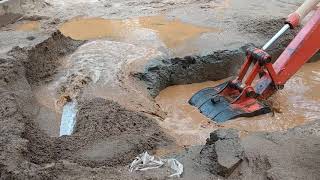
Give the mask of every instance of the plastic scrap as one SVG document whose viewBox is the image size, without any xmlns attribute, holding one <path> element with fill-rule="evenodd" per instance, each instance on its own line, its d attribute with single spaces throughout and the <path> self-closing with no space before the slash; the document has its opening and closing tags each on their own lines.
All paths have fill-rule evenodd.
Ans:
<svg viewBox="0 0 320 180">
<path fill-rule="evenodd" d="M 135 171 L 143 171 L 151 169 L 154 169 L 162 167 L 166 165 L 172 169 L 173 170 L 175 172 L 168 177 L 180 177 L 183 172 L 183 166 L 180 162 L 175 159 L 172 158 L 168 159 L 163 159 L 153 156 L 149 155 L 148 152 L 144 152 L 135 158 L 135 160 L 131 163 L 130 168 L 130 172 Z"/>
</svg>

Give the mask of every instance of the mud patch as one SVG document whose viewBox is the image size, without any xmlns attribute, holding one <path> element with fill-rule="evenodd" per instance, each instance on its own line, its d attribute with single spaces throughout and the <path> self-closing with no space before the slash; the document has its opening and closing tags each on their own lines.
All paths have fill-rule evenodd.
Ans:
<svg viewBox="0 0 320 180">
<path fill-rule="evenodd" d="M 50 109 L 50 103 L 52 102 L 53 96 L 47 92 L 38 93 L 37 89 L 42 85 L 46 86 L 46 84 L 52 80 L 54 76 L 58 71 L 61 65 L 63 57 L 71 53 L 81 45 L 85 41 L 79 41 L 73 40 L 64 36 L 58 31 L 54 33 L 48 38 L 36 45 L 21 48 L 19 47 L 15 47 L 7 53 L 25 67 L 21 72 L 25 73 L 25 77 L 27 80 L 27 85 L 19 85 L 22 86 L 26 86 L 30 88 L 30 84 L 34 94 L 37 98 L 37 101 L 34 101 L 32 93 L 25 96 L 31 96 L 28 98 L 33 100 L 29 102 L 34 106 L 32 111 L 37 115 L 37 123 L 40 128 L 46 130 L 48 134 L 55 136 L 59 132 L 59 128 L 60 116 L 60 111 L 55 109 Z M 21 88 L 20 92 L 24 92 L 23 87 Z M 44 93 L 47 93 L 46 96 L 43 96 Z M 55 107 L 56 102 L 53 102 L 53 103 Z M 51 98 L 45 98 L 49 96 Z"/>
<path fill-rule="evenodd" d="M 208 139 L 204 147 L 200 153 L 200 163 L 210 171 L 211 173 L 226 177 L 230 176 L 234 170 L 238 167 L 241 162 L 243 158 L 243 148 L 240 143 L 240 139 L 237 131 L 233 129 L 227 129 L 225 130 L 221 129 L 213 132 Z"/>
<path fill-rule="evenodd" d="M 29 118 L 32 113 L 32 97 L 30 99 L 31 89 L 26 80 L 24 74 L 24 68 L 22 64 L 18 61 L 10 57 L 1 56 L 0 61 L 0 82 L 1 86 L 0 91 L 0 125 L 1 123 L 0 130 L 1 134 L 0 143 L 1 148 L 0 153 L 0 171 L 1 177 L 7 178 L 7 176 L 11 177 L 16 175 L 13 169 L 19 169 L 23 164 L 23 156 L 22 152 L 25 152 L 27 149 L 27 145 L 28 141 L 23 138 L 23 134 L 26 129 L 25 126 L 25 122 L 28 122 Z"/>
<path fill-rule="evenodd" d="M 164 55 L 155 49 L 142 47 L 131 44 L 119 42 L 103 40 L 96 40 L 84 44 L 68 56 L 60 58 L 58 69 L 56 74 L 49 77 L 50 81 L 41 83 L 33 89 L 36 99 L 41 107 L 37 120 L 40 128 L 46 131 L 51 136 L 59 136 L 60 117 L 62 112 L 62 106 L 69 101 L 76 101 L 83 96 L 92 98 L 97 97 L 114 100 L 126 108 L 138 111 L 150 112 L 150 114 L 155 114 L 158 109 L 148 94 L 145 90 L 128 75 L 133 71 L 142 67 L 145 62 L 156 57 L 161 57 Z"/>
</svg>

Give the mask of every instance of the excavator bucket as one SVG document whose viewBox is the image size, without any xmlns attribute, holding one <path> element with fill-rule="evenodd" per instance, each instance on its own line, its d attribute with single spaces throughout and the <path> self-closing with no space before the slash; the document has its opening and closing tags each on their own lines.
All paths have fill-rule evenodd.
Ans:
<svg viewBox="0 0 320 180">
<path fill-rule="evenodd" d="M 249 91 L 243 90 L 239 90 L 236 88 L 234 88 L 231 81 L 229 81 L 214 87 L 209 87 L 201 90 L 192 96 L 188 103 L 198 108 L 202 114 L 213 120 L 217 122 L 222 122 L 239 117 L 249 117 L 267 113 L 268 113 L 272 110 L 268 106 L 253 97 L 248 97 L 246 93 Z"/>
<path fill-rule="evenodd" d="M 265 71 L 273 64 L 270 63 L 271 59 L 270 55 L 262 50 L 254 47 L 249 47 L 246 52 L 247 56 L 246 60 L 242 66 L 239 73 L 237 78 L 226 82 L 214 87 L 209 87 L 201 90 L 192 96 L 188 103 L 198 108 L 202 114 L 213 120 L 217 122 L 222 122 L 239 117 L 249 117 L 256 116 L 262 114 L 269 113 L 272 109 L 264 103 L 259 100 L 264 98 L 259 91 L 256 91 L 251 85 L 253 81 L 259 74 L 264 75 L 269 77 L 269 70 Z M 247 77 L 246 76 L 247 73 L 252 63 L 253 67 Z M 244 81 L 245 76 L 246 80 Z"/>
</svg>

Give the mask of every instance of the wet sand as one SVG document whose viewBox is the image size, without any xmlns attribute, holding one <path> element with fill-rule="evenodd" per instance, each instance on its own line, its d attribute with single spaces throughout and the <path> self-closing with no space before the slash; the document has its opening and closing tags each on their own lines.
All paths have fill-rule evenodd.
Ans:
<svg viewBox="0 0 320 180">
<path fill-rule="evenodd" d="M 272 102 L 275 109 L 281 112 L 276 112 L 250 118 L 238 118 L 224 123 L 218 124 L 208 119 L 201 114 L 198 109 L 189 105 L 188 101 L 192 95 L 201 89 L 210 86 L 214 86 L 224 81 L 211 81 L 186 85 L 171 86 L 162 91 L 156 98 L 156 100 L 163 110 L 169 114 L 163 122 L 160 122 L 161 126 L 167 129 L 177 140 L 180 145 L 188 145 L 203 144 L 209 133 L 218 128 L 235 128 L 240 130 L 243 135 L 257 131 L 282 131 L 302 124 L 309 121 L 316 120 L 320 115 L 320 106 L 319 108 L 320 96 L 318 90 L 320 87 L 320 62 L 305 64 L 298 73 L 287 82 L 284 89 L 278 92 L 270 98 L 270 102 Z"/>
</svg>

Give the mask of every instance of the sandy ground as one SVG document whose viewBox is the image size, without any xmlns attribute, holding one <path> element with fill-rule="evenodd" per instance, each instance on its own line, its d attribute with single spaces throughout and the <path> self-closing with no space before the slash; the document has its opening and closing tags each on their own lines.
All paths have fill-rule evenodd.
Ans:
<svg viewBox="0 0 320 180">
<path fill-rule="evenodd" d="M 188 0 L 133 0 L 127 1 L 81 0 L 75 1 L 67 0 L 39 1 L 35 2 L 27 0 L 21 2 L 25 13 L 0 29 L 0 43 L 0 175 L 1 179 L 167 179 L 168 173 L 165 169 L 129 173 L 128 165 L 137 155 L 145 151 L 165 157 L 175 157 L 184 164 L 183 179 L 316 179 L 319 175 L 317 170 L 320 165 L 319 158 L 319 127 L 317 117 L 312 117 L 309 124 L 282 132 L 257 132 L 240 139 L 238 130 L 225 130 L 210 132 L 223 126 L 208 121 L 202 128 L 206 130 L 201 136 L 201 141 L 194 140 L 192 135 L 202 132 L 197 130 L 191 132 L 189 136 L 176 135 L 172 130 L 181 131 L 193 123 L 180 123 L 181 127 L 169 121 L 170 111 L 155 101 L 155 97 L 168 86 L 218 80 L 234 75 L 243 60 L 245 48 L 252 45 L 261 46 L 282 26 L 284 18 L 303 1 L 255 1 L 243 0 L 239 1 L 225 0 L 202 1 Z M 72 135 L 59 137 L 60 120 L 64 104 L 71 100 L 77 102 L 76 126 Z M 298 31 L 288 33 L 269 50 L 275 59 Z M 281 126 L 274 129 L 287 130 Z M 215 129 L 207 128 L 213 124 Z M 320 80 L 314 79 L 316 85 Z"/>
</svg>

